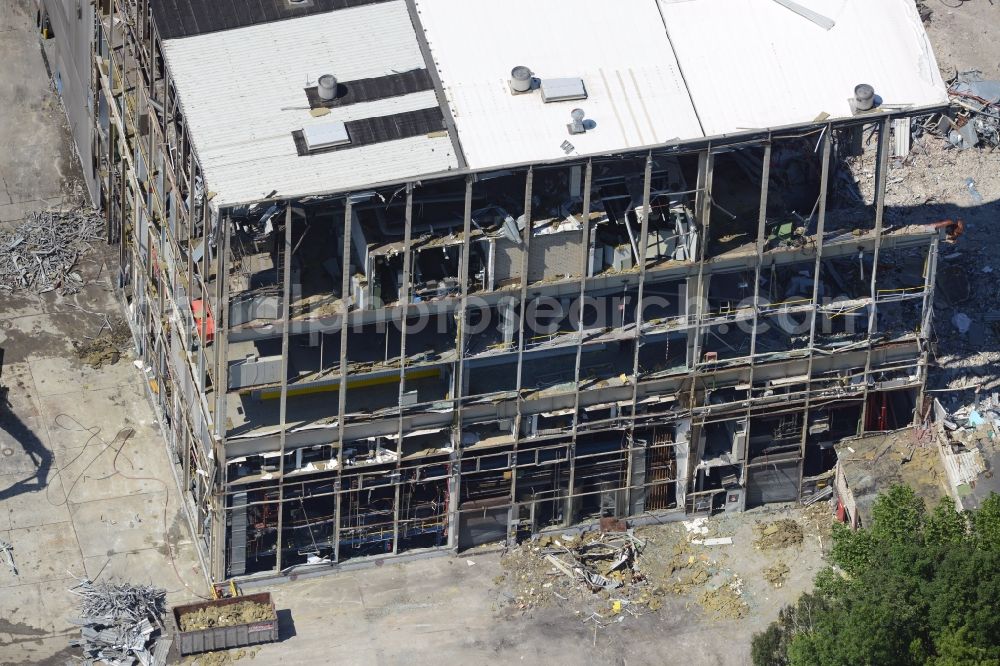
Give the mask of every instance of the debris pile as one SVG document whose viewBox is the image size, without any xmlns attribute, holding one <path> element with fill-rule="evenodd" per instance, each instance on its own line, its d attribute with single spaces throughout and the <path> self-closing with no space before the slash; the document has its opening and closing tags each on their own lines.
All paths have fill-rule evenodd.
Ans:
<svg viewBox="0 0 1000 666">
<path fill-rule="evenodd" d="M 773 565 L 764 569 L 762 573 L 765 580 L 771 584 L 774 588 L 781 588 L 790 572 L 789 566 L 782 561 L 778 561 Z"/>
<path fill-rule="evenodd" d="M 95 369 L 99 369 L 105 365 L 114 365 L 120 360 L 122 353 L 132 345 L 132 339 L 130 330 L 124 318 L 117 315 L 117 317 L 107 317 L 97 335 L 82 342 L 73 341 L 73 346 L 78 357 L 87 365 Z"/>
<path fill-rule="evenodd" d="M 624 532 L 603 532 L 590 531 L 577 535 L 566 534 L 559 537 L 543 536 L 523 544 L 506 554 L 503 561 L 507 577 L 514 585 L 513 605 L 520 610 L 548 604 L 555 599 L 598 603 L 589 618 L 598 621 L 626 613 L 636 616 L 660 608 L 663 591 L 650 583 L 639 562 L 647 544 L 630 529 Z"/>
<path fill-rule="evenodd" d="M 180 616 L 179 621 L 181 630 L 185 632 L 221 627 L 234 626 L 273 619 L 274 615 L 271 606 L 251 601 L 243 601 L 223 606 L 212 606 L 188 612 Z"/>
<path fill-rule="evenodd" d="M 941 423 L 946 431 L 953 433 L 957 431 L 972 431 L 984 426 L 992 432 L 991 438 L 1000 438 L 1000 393 L 994 392 L 981 398 L 977 390 L 974 404 L 960 407 L 953 412 L 949 414 L 938 400 L 934 401 L 935 420 Z"/>
<path fill-rule="evenodd" d="M 799 545 L 803 542 L 804 533 L 801 525 L 793 519 L 784 518 L 768 523 L 759 521 L 754 525 L 755 540 L 754 545 L 757 550 L 772 550 Z"/>
<path fill-rule="evenodd" d="M 948 90 L 952 104 L 960 108 L 951 124 L 947 139 L 957 148 L 966 149 L 981 145 L 985 146 L 1000 147 L 1000 81 L 983 79 L 981 72 L 974 70 L 959 73 Z"/>
<path fill-rule="evenodd" d="M 743 597 L 743 580 L 737 575 L 730 576 L 719 576 L 717 580 L 710 582 L 698 597 L 698 601 L 708 614 L 717 619 L 739 619 L 746 616 L 749 611 L 749 607 Z"/>
<path fill-rule="evenodd" d="M 259 647 L 254 647 L 250 648 L 242 648 L 226 651 L 216 651 L 193 655 L 186 657 L 182 663 L 187 666 L 228 666 L 246 658 L 251 660 L 255 658 L 260 649 Z"/>
<path fill-rule="evenodd" d="M 18 290 L 29 289 L 39 294 L 55 291 L 62 295 L 77 293 L 84 283 L 81 275 L 73 270 L 78 260 L 90 247 L 91 242 L 100 240 L 104 221 L 98 213 L 89 210 L 31 212 L 13 231 L 0 229 L 0 293 L 11 293 Z"/>
<path fill-rule="evenodd" d="M 84 663 L 89 665 L 103 663 L 112 666 L 132 666 L 136 664 L 164 666 L 172 639 L 161 635 L 164 630 L 162 619 L 165 608 L 165 590 L 150 586 L 134 585 L 123 582 L 107 582 L 93 583 L 87 579 L 68 591 L 80 597 L 78 606 L 79 618 L 69 618 L 70 623 L 80 626 L 81 638 L 70 641 L 71 646 L 82 648 L 85 656 Z"/>
<path fill-rule="evenodd" d="M 682 523 L 652 526 L 618 532 L 599 531 L 538 537 L 511 550 L 501 560 L 506 573 L 494 581 L 498 585 L 506 584 L 511 607 L 522 612 L 538 607 L 556 605 L 568 608 L 584 620 L 600 626 L 620 622 L 630 615 L 635 617 L 660 610 L 668 601 L 668 596 L 685 597 L 701 605 L 709 615 L 717 619 L 737 619 L 749 613 L 743 579 L 710 554 L 714 548 L 732 546 L 733 537 L 710 537 L 712 530 L 704 517 Z"/>
</svg>

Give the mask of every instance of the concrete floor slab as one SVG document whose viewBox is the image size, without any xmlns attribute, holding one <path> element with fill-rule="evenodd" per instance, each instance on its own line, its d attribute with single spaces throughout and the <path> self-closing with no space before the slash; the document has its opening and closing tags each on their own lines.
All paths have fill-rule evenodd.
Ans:
<svg viewBox="0 0 1000 666">
<path fill-rule="evenodd" d="M 2 371 L 2 382 L 7 388 L 8 411 L 23 417 L 39 416 L 33 380 L 28 363 L 27 362 L 4 364 Z M 4 416 L 0 414 L 0 420 Z"/>
<path fill-rule="evenodd" d="M 79 546 L 84 558 L 99 556 L 108 556 L 116 553 L 160 547 L 165 543 L 166 533 L 164 522 L 165 501 L 168 495 L 164 492 L 133 494 L 111 498 L 71 504 L 71 511 L 74 525 L 78 526 Z"/>
<path fill-rule="evenodd" d="M 72 523 L 66 522 L 9 530 L 9 541 L 14 546 L 15 562 L 19 572 L 18 581 L 22 584 L 72 576 L 80 576 L 84 574 L 81 554 Z"/>
<path fill-rule="evenodd" d="M 65 524 L 70 521 L 71 516 L 62 487 L 61 480 L 58 476 L 48 481 L 45 488 L 31 492 L 23 492 L 6 498 L 0 505 L 0 514 L 6 515 L 9 521 L 11 529 L 27 528 L 53 524 Z"/>
<path fill-rule="evenodd" d="M 30 636 L 44 636 L 52 633 L 51 629 L 43 627 L 42 596 L 40 583 L 25 583 L 6 587 L 3 593 L 0 597 L 0 643 Z M 4 568 L 0 572 L 0 581 L 6 582 L 13 576 Z"/>
<path fill-rule="evenodd" d="M 86 391 L 106 389 L 127 385 L 137 386 L 141 392 L 141 386 L 135 372 L 135 368 L 129 365 L 127 353 L 118 363 L 97 369 L 82 363 L 74 356 L 65 356 L 41 358 L 31 361 L 31 370 L 39 396 L 44 397 L 75 392 L 82 390 Z"/>
<path fill-rule="evenodd" d="M 61 197 L 49 199 L 29 200 L 17 202 L 10 201 L 0 206 L 0 223 L 12 223 L 24 219 L 28 213 L 35 211 L 56 208 L 60 207 L 62 201 Z"/>
<path fill-rule="evenodd" d="M 8 360 L 14 362 L 57 356 L 72 356 L 71 338 L 64 335 L 63 330 L 71 330 L 78 324 L 78 316 L 68 314 L 55 315 L 47 314 L 33 314 L 5 320 L 5 327 L 0 330 L 0 346 L 4 347 Z"/>
<path fill-rule="evenodd" d="M 39 402 L 53 448 L 57 454 L 83 447 L 101 447 L 112 442 L 121 430 L 128 428 L 135 430 L 131 440 L 160 442 L 157 427 L 137 381 L 131 384 L 93 391 L 77 391 L 39 398 Z M 134 444 L 129 444 L 123 454 L 127 453 Z"/>
<path fill-rule="evenodd" d="M 0 62 L 4 62 L 5 72 L 0 90 L 0 106 L 10 121 L 0 125 L 0 145 L 4 146 L 4 156 L 0 164 L 0 175 L 8 199 L 14 203 L 52 199 L 79 188 L 80 168 L 74 157 L 71 145 L 66 140 L 67 122 L 58 98 L 53 89 L 47 72 L 35 26 L 35 9 L 30 0 L 8 0 L 0 4 Z"/>
<path fill-rule="evenodd" d="M 84 563 L 89 578 L 105 580 L 126 580 L 139 584 L 165 585 L 168 605 L 191 602 L 193 595 L 204 593 L 204 579 L 199 566 L 190 565 L 191 561 L 197 559 L 193 551 L 193 545 L 189 543 L 172 546 L 171 552 L 176 562 L 177 572 L 173 570 L 175 564 L 171 562 L 165 546 L 135 550 L 125 551 L 85 558 Z"/>
<path fill-rule="evenodd" d="M 48 448 L 47 438 L 40 417 L 22 417 L 16 414 L 4 414 L 0 419 L 0 476 L 14 475 L 18 476 L 33 475 L 44 462 L 44 454 Z"/>
<path fill-rule="evenodd" d="M 152 451 L 144 450 L 150 440 L 130 441 L 123 446 L 115 442 L 121 440 L 101 441 L 96 440 L 85 448 L 67 450 L 56 456 L 59 475 L 62 479 L 63 487 L 70 504 L 83 504 L 94 501 L 122 498 L 145 493 L 162 492 L 171 486 L 159 470 L 167 471 L 160 465 L 165 463 L 160 456 L 151 456 Z"/>
</svg>

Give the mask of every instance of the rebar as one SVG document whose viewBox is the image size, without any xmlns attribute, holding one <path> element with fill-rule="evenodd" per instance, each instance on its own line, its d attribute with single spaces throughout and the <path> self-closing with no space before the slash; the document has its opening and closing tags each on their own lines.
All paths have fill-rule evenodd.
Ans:
<svg viewBox="0 0 1000 666">
<path fill-rule="evenodd" d="M 71 646 L 83 648 L 85 664 L 103 663 L 112 666 L 131 666 L 139 662 L 145 666 L 164 663 L 168 646 L 162 643 L 171 639 L 160 636 L 164 629 L 162 619 L 165 609 L 165 590 L 147 585 L 135 585 L 123 582 L 94 582 L 85 580 L 68 591 L 80 597 L 78 605 L 78 618 L 70 618 L 70 622 L 80 627 L 81 638 L 69 641 Z"/>
<path fill-rule="evenodd" d="M 74 269 L 79 258 L 88 251 L 93 241 L 100 240 L 105 221 L 98 212 L 78 209 L 69 211 L 48 211 L 30 212 L 27 218 L 12 230 L 0 229 L 0 293 L 10 293 L 21 290 L 31 290 L 38 294 L 56 291 L 62 295 L 77 293 L 84 284 L 83 278 Z"/>
</svg>

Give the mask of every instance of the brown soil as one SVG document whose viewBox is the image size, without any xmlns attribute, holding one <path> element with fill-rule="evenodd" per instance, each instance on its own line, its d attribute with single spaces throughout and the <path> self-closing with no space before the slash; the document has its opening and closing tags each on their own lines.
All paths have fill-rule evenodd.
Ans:
<svg viewBox="0 0 1000 666">
<path fill-rule="evenodd" d="M 77 356 L 87 365 L 95 369 L 99 369 L 105 365 L 115 365 L 120 359 L 123 351 L 132 345 L 131 333 L 124 319 L 120 317 L 111 317 L 106 322 L 97 336 L 84 342 L 73 342 Z"/>
<path fill-rule="evenodd" d="M 780 588 L 784 583 L 790 572 L 789 566 L 781 560 L 770 567 L 764 569 L 762 573 L 765 580 L 769 582 L 774 588 Z"/>
<path fill-rule="evenodd" d="M 258 646 L 253 648 L 243 648 L 227 651 L 218 651 L 205 653 L 187 657 L 182 663 L 186 666 L 226 666 L 246 658 L 251 660 L 255 658 L 257 653 L 260 649 Z"/>
<path fill-rule="evenodd" d="M 785 518 L 769 523 L 759 522 L 754 525 L 754 532 L 756 537 L 754 545 L 758 550 L 771 550 L 799 545 L 803 540 L 803 528 L 798 522 L 792 519 Z"/>
<path fill-rule="evenodd" d="M 274 619 L 273 611 L 270 606 L 250 601 L 244 601 L 224 606 L 203 608 L 180 616 L 181 631 L 193 631 L 220 627 L 235 626 L 243 624 Z"/>
</svg>

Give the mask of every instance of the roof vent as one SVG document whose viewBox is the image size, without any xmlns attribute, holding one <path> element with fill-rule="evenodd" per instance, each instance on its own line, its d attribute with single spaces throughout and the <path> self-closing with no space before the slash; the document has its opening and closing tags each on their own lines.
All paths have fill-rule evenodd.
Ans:
<svg viewBox="0 0 1000 666">
<path fill-rule="evenodd" d="M 533 89 L 533 79 L 531 70 L 525 66 L 517 66 L 512 69 L 509 83 L 512 94 L 521 94 L 529 92 Z"/>
<path fill-rule="evenodd" d="M 860 84 L 855 87 L 854 92 L 853 106 L 856 112 L 861 112 L 871 110 L 876 103 L 876 98 L 873 86 L 866 84 Z"/>
<path fill-rule="evenodd" d="M 319 77 L 318 82 L 317 91 L 320 99 L 324 101 L 332 101 L 336 96 L 338 83 L 336 77 L 330 74 L 325 74 Z"/>
<path fill-rule="evenodd" d="M 344 145 L 351 142 L 344 122 L 335 121 L 317 125 L 312 125 L 303 128 L 302 133 L 306 148 L 310 151 Z"/>
<path fill-rule="evenodd" d="M 588 95 L 582 78 L 565 78 L 543 79 L 541 83 L 541 92 L 543 100 L 545 103 L 571 100 L 586 99 Z"/>
<path fill-rule="evenodd" d="M 585 113 L 581 108 L 576 108 L 571 111 L 572 122 L 567 125 L 567 129 L 571 135 L 576 134 L 581 134 L 586 132 L 586 127 L 584 121 Z"/>
</svg>

